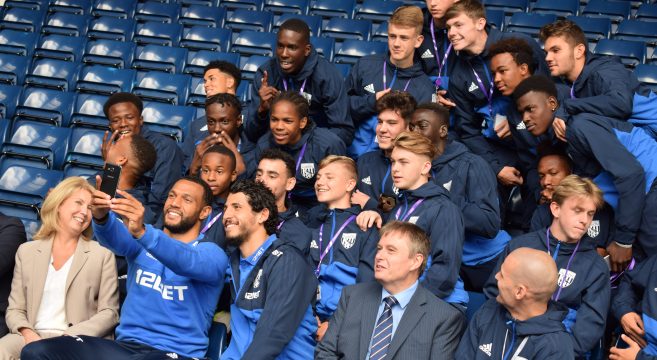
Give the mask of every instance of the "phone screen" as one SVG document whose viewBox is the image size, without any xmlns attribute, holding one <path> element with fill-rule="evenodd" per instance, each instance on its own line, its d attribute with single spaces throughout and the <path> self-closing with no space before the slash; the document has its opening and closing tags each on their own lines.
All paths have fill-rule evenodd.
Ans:
<svg viewBox="0 0 657 360">
<path fill-rule="evenodd" d="M 117 165 L 107 163 L 104 168 L 101 182 L 100 191 L 101 191 L 109 195 L 113 198 L 116 196 L 116 192 L 121 172 L 121 167 Z"/>
</svg>

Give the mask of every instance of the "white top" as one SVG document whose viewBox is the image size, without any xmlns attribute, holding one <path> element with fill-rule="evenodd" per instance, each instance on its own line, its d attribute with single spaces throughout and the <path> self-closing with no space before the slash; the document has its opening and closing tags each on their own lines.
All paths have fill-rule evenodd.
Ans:
<svg viewBox="0 0 657 360">
<path fill-rule="evenodd" d="M 73 254 L 59 270 L 55 270 L 52 256 L 48 271 L 41 301 L 36 319 L 35 330 L 43 330 L 61 332 L 65 331 L 69 327 L 66 321 L 65 302 L 66 281 L 74 256 Z"/>
</svg>

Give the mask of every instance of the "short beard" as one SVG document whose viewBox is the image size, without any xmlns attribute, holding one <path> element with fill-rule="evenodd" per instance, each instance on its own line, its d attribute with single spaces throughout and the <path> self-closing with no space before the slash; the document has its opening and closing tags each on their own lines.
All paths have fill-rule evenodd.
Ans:
<svg viewBox="0 0 657 360">
<path fill-rule="evenodd" d="M 234 237 L 230 237 L 226 236 L 225 240 L 227 245 L 233 247 L 237 248 L 238 247 L 245 242 L 246 238 L 246 234 L 242 234 Z"/>
<path fill-rule="evenodd" d="M 166 224 L 166 219 L 164 222 L 164 228 L 168 230 L 172 234 L 182 234 L 186 233 L 193 228 L 196 224 L 198 217 L 197 215 L 196 218 L 192 217 L 188 217 L 181 219 L 180 223 L 175 225 Z"/>
</svg>

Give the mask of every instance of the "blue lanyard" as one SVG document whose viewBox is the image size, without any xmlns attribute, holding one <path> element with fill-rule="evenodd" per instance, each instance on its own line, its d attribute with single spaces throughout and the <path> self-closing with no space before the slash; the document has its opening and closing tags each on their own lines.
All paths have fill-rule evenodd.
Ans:
<svg viewBox="0 0 657 360">
<path fill-rule="evenodd" d="M 392 88 L 396 80 L 397 76 L 397 68 L 394 69 L 393 78 L 389 86 L 387 84 L 386 77 L 387 61 L 384 60 L 383 67 L 383 84 L 384 90 L 387 90 L 388 88 Z M 411 80 L 412 79 L 409 79 L 404 87 L 403 91 L 406 92 Z"/>
<path fill-rule="evenodd" d="M 381 184 L 381 195 L 385 194 L 384 193 L 385 185 L 388 178 L 391 172 L 391 164 L 389 164 L 387 170 L 386 174 L 385 175 Z"/>
</svg>

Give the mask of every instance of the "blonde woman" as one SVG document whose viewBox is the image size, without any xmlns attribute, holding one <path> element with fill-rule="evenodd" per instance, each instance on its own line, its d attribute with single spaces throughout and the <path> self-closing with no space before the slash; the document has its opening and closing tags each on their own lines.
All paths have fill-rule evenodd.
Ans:
<svg viewBox="0 0 657 360">
<path fill-rule="evenodd" d="M 93 187 L 80 177 L 72 177 L 63 181 L 51 191 L 44 201 L 41 212 L 42 225 L 32 241 L 21 245 L 16 254 L 16 262 L 6 319 L 10 333 L 0 339 L 0 360 L 18 359 L 21 350 L 26 344 L 46 338 L 64 335 L 110 336 L 118 321 L 118 303 L 117 276 L 114 255 L 94 241 L 90 240 L 92 232 L 90 225 Z"/>
</svg>

